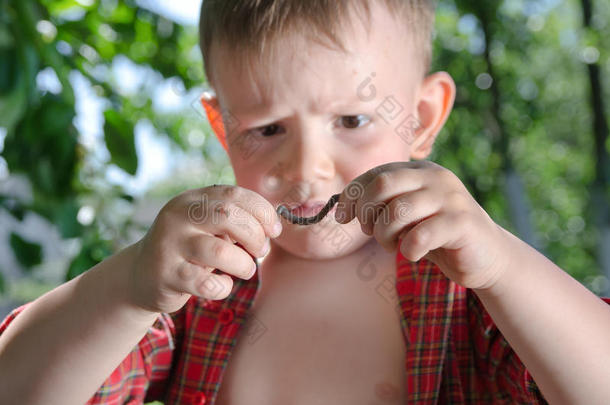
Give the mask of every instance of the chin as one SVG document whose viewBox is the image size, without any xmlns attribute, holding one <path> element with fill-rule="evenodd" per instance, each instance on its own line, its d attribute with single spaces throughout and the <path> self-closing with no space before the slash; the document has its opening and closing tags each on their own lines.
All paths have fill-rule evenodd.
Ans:
<svg viewBox="0 0 610 405">
<path fill-rule="evenodd" d="M 326 260 L 337 259 L 348 255 L 359 249 L 369 241 L 372 237 L 365 234 L 361 231 L 358 221 L 354 221 L 349 224 L 341 225 L 333 221 L 328 223 L 323 222 L 310 226 L 304 226 L 291 224 L 284 226 L 284 231 L 278 238 L 274 239 L 274 243 L 293 256 L 305 259 L 318 260 Z"/>
</svg>

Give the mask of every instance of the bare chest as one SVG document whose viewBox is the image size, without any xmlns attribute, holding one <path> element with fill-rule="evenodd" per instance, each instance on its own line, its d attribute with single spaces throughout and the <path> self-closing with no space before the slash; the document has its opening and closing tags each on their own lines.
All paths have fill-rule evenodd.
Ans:
<svg viewBox="0 0 610 405">
<path fill-rule="evenodd" d="M 400 404 L 404 403 L 405 369 L 405 344 L 401 328 L 399 307 L 380 290 L 384 275 L 389 273 L 378 272 L 373 279 L 370 271 L 365 279 L 355 272 L 352 278 L 328 278 L 317 280 L 315 276 L 285 283 L 280 290 L 277 285 L 261 291 L 242 330 L 248 330 L 254 327 L 263 331 L 256 340 L 246 338 L 242 331 L 231 354 L 216 401 L 217 405 L 241 404 L 246 403 L 254 405 L 295 404 Z"/>
</svg>

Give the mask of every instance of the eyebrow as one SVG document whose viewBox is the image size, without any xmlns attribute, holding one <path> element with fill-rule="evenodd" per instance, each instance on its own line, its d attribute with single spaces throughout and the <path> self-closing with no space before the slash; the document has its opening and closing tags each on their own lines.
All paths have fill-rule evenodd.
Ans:
<svg viewBox="0 0 610 405">
<path fill-rule="evenodd" d="M 230 110 L 234 115 L 248 119 L 258 116 L 265 115 L 269 115 L 273 112 L 271 108 L 267 105 L 258 104 L 253 107 L 249 108 L 247 107 L 243 107 L 239 109 L 234 109 Z"/>
<path fill-rule="evenodd" d="M 257 104 L 251 108 L 246 107 L 236 110 L 229 110 L 241 121 L 256 121 L 264 116 L 281 116 L 281 113 L 276 114 L 273 108 L 268 104 Z M 361 100 L 356 94 L 353 98 L 342 100 L 334 100 L 324 103 L 319 103 L 315 108 L 316 111 L 326 112 L 332 109 L 344 109 L 365 104 L 365 101 Z"/>
<path fill-rule="evenodd" d="M 364 103 L 364 101 L 359 98 L 355 90 L 352 97 L 346 97 L 345 99 L 331 100 L 327 102 L 319 102 L 319 108 L 323 110 L 328 110 L 332 108 L 344 108 L 346 107 Z"/>
</svg>

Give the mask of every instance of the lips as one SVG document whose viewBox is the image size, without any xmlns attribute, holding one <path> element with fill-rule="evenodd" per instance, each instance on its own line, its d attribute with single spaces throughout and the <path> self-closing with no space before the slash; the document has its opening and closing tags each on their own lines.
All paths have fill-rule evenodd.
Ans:
<svg viewBox="0 0 610 405">
<path fill-rule="evenodd" d="M 314 200 L 310 200 L 300 205 L 296 206 L 289 211 L 293 214 L 302 217 L 308 217 L 317 215 L 322 209 L 326 205 L 327 201 Z M 332 208 L 334 209 L 336 206 Z"/>
</svg>

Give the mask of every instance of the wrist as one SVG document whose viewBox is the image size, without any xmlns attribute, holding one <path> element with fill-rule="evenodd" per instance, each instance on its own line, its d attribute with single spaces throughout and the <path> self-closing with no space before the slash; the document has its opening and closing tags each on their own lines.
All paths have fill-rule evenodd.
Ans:
<svg viewBox="0 0 610 405">
<path fill-rule="evenodd" d="M 99 300 L 106 303 L 106 307 L 109 312 L 118 312 L 131 323 L 140 324 L 151 324 L 158 317 L 158 313 L 147 309 L 137 304 L 131 287 L 133 283 L 134 264 L 139 250 L 139 245 L 136 243 L 125 248 L 115 254 L 97 265 L 87 272 L 83 274 L 86 283 L 90 284 L 92 291 L 98 291 L 99 295 Z M 84 288 L 85 293 L 90 288 Z"/>
<path fill-rule="evenodd" d="M 507 279 L 514 275 L 515 266 L 514 262 L 520 248 L 516 243 L 520 240 L 499 225 L 497 225 L 498 231 L 498 241 L 497 246 L 499 246 L 498 252 L 491 266 L 490 272 L 491 276 L 485 284 L 480 287 L 471 289 L 481 297 L 482 295 L 491 296 L 497 296 L 501 295 L 508 285 Z"/>
</svg>

